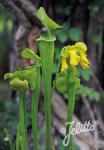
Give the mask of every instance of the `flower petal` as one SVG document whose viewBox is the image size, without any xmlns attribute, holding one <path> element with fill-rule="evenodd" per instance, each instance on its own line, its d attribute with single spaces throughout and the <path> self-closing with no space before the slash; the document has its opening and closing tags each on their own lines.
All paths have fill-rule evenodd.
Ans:
<svg viewBox="0 0 104 150">
<path fill-rule="evenodd" d="M 68 68 L 68 65 L 66 61 L 66 58 L 62 57 L 61 62 L 61 71 L 63 71 Z"/>
<path fill-rule="evenodd" d="M 68 45 L 67 48 L 68 51 L 75 50 L 76 50 L 76 46 L 74 45 Z"/>
<path fill-rule="evenodd" d="M 85 54 L 84 53 L 80 53 L 80 59 L 81 57 L 80 62 L 80 64 L 83 69 L 88 69 L 89 68 L 89 64 L 90 64 Z"/>
<path fill-rule="evenodd" d="M 80 58 L 77 54 L 75 50 L 71 50 L 67 52 L 69 52 L 70 61 L 70 65 L 76 65 L 74 66 L 78 65 L 78 64 L 80 60 Z"/>
<path fill-rule="evenodd" d="M 86 52 L 87 51 L 87 47 L 85 43 L 81 42 L 77 42 L 75 45 L 76 49 L 78 49 L 78 51 L 81 51 Z"/>
</svg>

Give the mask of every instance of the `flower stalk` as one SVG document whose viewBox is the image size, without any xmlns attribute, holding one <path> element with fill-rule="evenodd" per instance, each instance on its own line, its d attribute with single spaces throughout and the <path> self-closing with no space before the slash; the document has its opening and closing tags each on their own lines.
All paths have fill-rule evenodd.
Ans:
<svg viewBox="0 0 104 150">
<path fill-rule="evenodd" d="M 56 89 L 63 94 L 66 93 L 67 95 L 68 101 L 67 116 L 67 120 L 66 135 L 70 136 L 69 139 L 70 139 L 68 145 L 64 145 L 66 146 L 65 150 L 73 150 L 72 138 L 71 131 L 71 124 L 74 110 L 75 104 L 75 97 L 77 88 L 79 88 L 80 84 L 80 80 L 77 76 L 77 68 L 79 64 L 82 68 L 83 69 L 88 69 L 90 64 L 86 54 L 87 48 L 86 44 L 82 42 L 78 42 L 73 45 L 69 45 L 64 47 L 61 52 L 61 74 L 60 72 L 56 81 Z"/>
<path fill-rule="evenodd" d="M 72 79 L 70 79 L 70 75 L 69 74 L 68 83 L 68 101 L 67 116 L 67 121 L 69 124 L 67 125 L 66 134 L 67 136 L 69 133 L 70 129 L 70 125 L 71 125 L 70 122 L 72 122 L 74 109 L 75 105 L 75 101 L 76 89 L 76 84 L 74 80 L 72 82 Z M 66 150 L 72 150 L 72 145 L 73 147 L 72 142 L 72 137 L 71 135 L 70 140 L 69 142 Z"/>
</svg>

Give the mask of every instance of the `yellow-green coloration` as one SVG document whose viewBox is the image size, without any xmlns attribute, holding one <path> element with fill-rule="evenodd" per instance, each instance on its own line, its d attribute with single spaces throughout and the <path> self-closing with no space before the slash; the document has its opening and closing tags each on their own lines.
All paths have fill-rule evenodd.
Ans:
<svg viewBox="0 0 104 150">
<path fill-rule="evenodd" d="M 14 90 L 19 91 L 19 98 L 20 96 L 19 105 L 20 119 L 19 128 L 20 128 L 17 133 L 16 148 L 22 147 L 21 148 L 21 149 L 28 150 L 27 130 L 26 113 L 25 93 L 26 90 L 30 90 L 31 91 L 32 99 L 32 109 L 31 113 L 32 119 L 32 127 L 33 135 L 34 149 L 37 150 L 38 150 L 38 129 L 38 108 L 39 101 L 40 83 L 40 72 L 41 58 L 32 51 L 31 49 L 25 48 L 22 52 L 21 56 L 25 58 L 26 59 L 31 59 L 35 61 L 36 66 L 33 66 L 29 67 L 25 70 L 20 70 L 10 73 L 5 74 L 4 79 L 10 79 L 10 85 Z"/>
<path fill-rule="evenodd" d="M 67 83 L 68 79 L 67 74 L 64 72 L 60 72 L 57 77 L 56 83 L 56 87 L 57 91 L 63 94 L 68 92 L 68 81 Z"/>
<path fill-rule="evenodd" d="M 11 87 L 15 90 L 22 91 L 28 90 L 29 89 L 28 82 L 27 80 L 21 80 L 17 77 L 13 79 L 10 83 Z"/>
<path fill-rule="evenodd" d="M 45 110 L 45 142 L 45 150 L 47 150 L 51 149 L 51 140 L 52 142 L 51 135 L 51 103 L 52 89 L 51 85 L 52 79 L 53 63 L 54 59 L 54 42 L 56 38 L 55 37 L 54 30 L 58 28 L 61 28 L 61 26 L 54 22 L 46 13 L 44 9 L 44 8 L 41 7 L 37 12 L 36 14 L 38 18 L 46 28 L 48 32 L 44 35 L 40 36 L 41 37 L 37 39 L 40 53 L 42 65 L 42 75 L 44 83 L 44 94 Z"/>
<path fill-rule="evenodd" d="M 33 67 L 28 68 L 32 71 L 34 71 L 37 75 L 38 76 L 34 76 L 34 80 L 33 84 L 37 85 L 36 86 L 35 89 L 31 90 L 32 104 L 31 117 L 32 115 L 32 132 L 33 138 L 34 150 L 39 150 L 38 137 L 38 111 L 39 101 L 40 87 L 40 66 L 36 67 L 33 66 Z"/>
<path fill-rule="evenodd" d="M 37 55 L 30 49 L 29 48 L 25 48 L 22 52 L 21 54 L 23 58 L 27 59 L 31 59 L 35 61 L 36 65 L 37 66 L 32 66 L 28 68 L 28 71 L 31 72 L 31 75 L 27 77 L 29 77 L 29 82 L 32 87 L 36 87 L 35 88 L 31 88 L 31 92 L 32 106 L 31 114 L 32 120 L 32 133 L 34 148 L 34 150 L 39 150 L 38 137 L 38 108 L 39 102 L 40 86 L 40 70 L 41 62 L 41 58 Z M 31 77 L 33 71 L 34 75 Z"/>
<path fill-rule="evenodd" d="M 58 28 L 61 28 L 61 26 L 59 25 L 48 16 L 45 11 L 43 7 L 39 7 L 41 8 L 37 11 L 36 15 L 38 18 L 50 33 L 50 30 L 54 30 Z"/>
<path fill-rule="evenodd" d="M 4 76 L 5 81 L 7 79 L 11 79 L 11 80 L 10 84 L 13 89 L 19 91 L 23 91 L 24 89 L 24 91 L 29 89 L 30 90 L 36 89 L 35 88 L 36 85 L 35 84 L 34 77 L 38 76 L 37 75 L 37 73 L 28 69 L 26 70 L 19 70 L 12 73 L 6 73 Z"/>
<path fill-rule="evenodd" d="M 54 42 L 56 39 L 54 32 L 57 29 L 62 27 L 59 25 L 48 16 L 45 11 L 44 8 L 41 7 L 36 13 L 37 18 L 40 20 L 47 30 L 46 33 L 41 36 L 37 39 L 38 47 L 39 47 L 40 57 L 36 54 L 30 49 L 26 48 L 22 51 L 21 56 L 26 59 L 30 59 L 34 61 L 35 65 L 29 67 L 25 69 L 27 70 L 18 70 L 11 73 L 9 73 L 5 74 L 4 79 L 10 79 L 10 85 L 14 90 L 19 91 L 19 98 L 20 96 L 19 105 L 20 119 L 19 126 L 17 132 L 16 149 L 28 150 L 27 129 L 26 115 L 26 111 L 25 94 L 26 90 L 30 90 L 31 92 L 32 106 L 31 112 L 32 124 L 32 134 L 34 146 L 34 150 L 39 150 L 38 135 L 38 107 L 39 103 L 40 83 L 40 67 L 42 67 L 42 75 L 44 86 L 44 99 L 45 121 L 45 150 L 51 150 L 52 148 L 51 122 L 52 120 L 51 113 L 51 109 L 52 91 L 53 93 L 52 86 L 52 75 L 54 64 L 54 48 L 55 50 Z M 67 94 L 68 99 L 67 118 L 67 122 L 71 122 L 72 120 L 75 104 L 75 100 L 76 90 L 79 88 L 80 84 L 80 80 L 77 76 L 77 73 L 78 65 L 80 65 L 82 69 L 88 69 L 90 64 L 86 54 L 87 50 L 87 47 L 85 43 L 81 42 L 78 42 L 73 45 L 69 45 L 64 47 L 61 52 L 60 57 L 61 55 L 61 58 L 59 62 L 59 65 L 54 84 L 53 89 L 56 87 L 56 88 L 59 92 L 63 94 Z M 66 150 L 73 150 L 72 141 L 72 136 L 70 142 L 65 149 Z M 70 125 L 69 125 L 66 130 L 68 135 Z M 61 69 L 60 67 L 61 64 Z M 60 72 L 58 71 L 61 70 Z"/>
<path fill-rule="evenodd" d="M 36 65 L 40 65 L 41 63 L 41 58 L 30 49 L 28 48 L 26 48 L 22 51 L 21 56 L 26 59 L 30 59 L 35 61 Z"/>
</svg>

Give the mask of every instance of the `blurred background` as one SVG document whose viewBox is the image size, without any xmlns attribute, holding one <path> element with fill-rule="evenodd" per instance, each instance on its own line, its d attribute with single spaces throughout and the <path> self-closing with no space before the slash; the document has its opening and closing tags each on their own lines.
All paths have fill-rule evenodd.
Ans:
<svg viewBox="0 0 104 150">
<path fill-rule="evenodd" d="M 104 12 L 104 0 L 60 0 L 62 1 L 54 0 L 13 0 L 0 0 L 0 150 L 9 150 L 8 142 L 2 128 L 7 128 L 12 138 L 15 142 L 17 125 L 19 117 L 18 110 L 18 94 L 11 90 L 8 81 L 4 81 L 3 77 L 6 72 L 9 72 L 17 69 L 20 63 L 20 59 L 19 54 L 23 48 L 28 47 L 34 51 L 38 53 L 38 49 L 36 43 L 36 38 L 41 34 L 42 28 L 40 24 L 37 20 L 35 14 L 37 9 L 41 6 L 43 6 L 51 18 L 52 18 L 61 25 L 63 25 L 62 30 L 57 30 L 56 33 L 57 41 L 54 43 L 56 44 L 55 51 L 55 61 L 53 75 L 53 81 L 54 79 L 58 64 L 61 49 L 65 45 L 72 44 L 78 41 L 82 41 L 86 43 L 88 47 L 88 56 L 91 63 L 91 66 L 89 70 L 83 71 L 79 68 L 78 73 L 81 79 L 81 86 L 77 93 L 77 97 L 74 115 L 73 119 L 77 122 L 80 121 L 82 124 L 86 121 L 97 122 L 96 128 L 93 132 L 83 133 L 74 136 L 74 150 L 104 150 L 104 74 L 103 70 L 104 64 Z M 53 96 L 52 107 L 52 131 L 54 139 L 54 143 L 57 150 L 64 150 L 62 142 L 65 135 L 64 131 L 65 129 L 66 112 L 67 106 L 67 99 L 66 95 L 62 95 L 56 91 Z M 43 143 L 44 136 L 44 121 L 43 98 L 43 88 L 41 88 L 39 111 L 39 134 L 41 138 L 39 143 Z M 31 137 L 31 102 L 28 95 L 27 98 L 27 110 L 28 126 L 30 146 L 29 150 L 32 150 Z M 30 62 L 24 60 L 24 66 L 28 66 Z"/>
</svg>

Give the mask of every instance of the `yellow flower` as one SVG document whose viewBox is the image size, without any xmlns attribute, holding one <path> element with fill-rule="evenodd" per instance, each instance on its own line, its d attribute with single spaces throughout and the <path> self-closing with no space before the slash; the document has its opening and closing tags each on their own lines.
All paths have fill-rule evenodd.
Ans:
<svg viewBox="0 0 104 150">
<path fill-rule="evenodd" d="M 89 68 L 89 64 L 90 64 L 86 56 L 88 56 L 86 54 L 87 48 L 86 44 L 82 42 L 78 42 L 75 44 L 76 50 L 77 52 L 80 57 L 80 64 L 83 69 L 88 69 Z"/>
<path fill-rule="evenodd" d="M 63 48 L 62 52 L 61 53 L 62 58 L 61 63 L 62 64 L 61 67 L 61 71 L 63 71 L 69 67 L 67 66 L 71 66 L 72 70 L 70 70 L 74 73 L 75 73 L 77 69 L 76 67 L 79 63 L 83 69 L 85 69 L 89 68 L 89 64 L 90 64 L 86 56 L 87 47 L 85 43 L 81 42 L 78 42 L 73 45 L 69 45 Z M 66 58 L 67 59 L 69 60 L 69 63 L 67 64 Z"/>
<path fill-rule="evenodd" d="M 61 62 L 61 71 L 63 71 L 68 68 L 68 65 L 66 61 L 66 58 L 62 57 Z"/>
<path fill-rule="evenodd" d="M 68 51 L 73 50 L 77 49 L 76 48 L 75 45 L 68 45 L 67 48 Z"/>
<path fill-rule="evenodd" d="M 77 54 L 75 50 L 70 50 L 68 51 L 69 55 L 69 59 L 70 65 L 74 65 L 74 66 L 78 65 L 78 64 L 80 60 L 80 58 Z"/>
<path fill-rule="evenodd" d="M 75 61 L 77 66 L 79 62 L 81 66 L 83 69 L 88 69 L 89 68 L 89 64 L 90 64 L 86 56 L 87 47 L 85 43 L 81 42 L 77 42 L 77 43 L 74 44 L 76 45 L 69 46 L 69 51 L 72 51 L 70 50 L 75 51 L 74 54 L 76 51 L 76 55 L 78 56 L 76 56 L 73 54 L 72 53 L 74 62 L 71 63 L 70 61 L 70 64 L 74 64 Z M 70 60 L 72 57 L 71 55 Z M 80 59 L 78 57 L 79 55 Z"/>
<path fill-rule="evenodd" d="M 75 42 L 75 49 L 78 49 L 76 50 L 86 52 L 87 51 L 87 47 L 85 43 L 81 42 L 77 42 L 76 44 Z"/>
<path fill-rule="evenodd" d="M 80 64 L 83 69 L 88 69 L 89 68 L 89 64 L 90 64 L 87 58 L 85 53 L 80 53 Z"/>
</svg>

